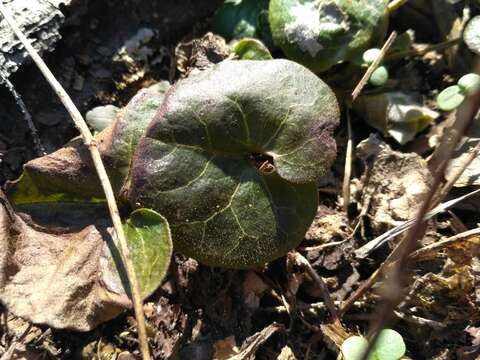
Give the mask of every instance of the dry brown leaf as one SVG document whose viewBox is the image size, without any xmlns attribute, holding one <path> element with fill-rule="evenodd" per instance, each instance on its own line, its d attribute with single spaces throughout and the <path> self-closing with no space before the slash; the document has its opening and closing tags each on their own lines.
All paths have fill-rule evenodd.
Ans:
<svg viewBox="0 0 480 360">
<path fill-rule="evenodd" d="M 448 260 L 440 274 L 429 273 L 417 278 L 411 288 L 408 300 L 409 307 L 415 306 L 421 316 L 426 318 L 433 319 L 444 322 L 448 326 L 452 326 L 459 323 L 468 323 L 478 318 L 477 312 L 474 306 L 473 300 L 474 290 L 474 275 L 470 266 L 460 266 Z"/>
<path fill-rule="evenodd" d="M 409 219 L 413 218 L 422 202 L 424 195 L 429 191 L 433 178 L 424 159 L 413 153 L 404 153 L 393 151 L 390 147 L 375 136 L 371 135 L 368 139 L 361 142 L 357 147 L 357 155 L 365 161 L 367 170 L 362 178 L 363 184 L 363 190 L 360 202 L 362 209 L 369 217 L 374 235 L 379 235 Z"/>
<path fill-rule="evenodd" d="M 66 328 L 84 331 L 90 330 L 102 322 L 111 319 L 130 306 L 130 301 L 126 295 L 116 272 L 112 269 L 108 244 L 112 243 L 105 209 L 82 209 L 84 218 L 89 217 L 97 220 L 96 224 L 88 224 L 78 219 L 77 226 L 59 228 L 61 216 L 55 217 L 55 222 L 46 223 L 41 214 L 36 214 L 24 219 L 10 208 L 4 195 L 0 193 L 0 298 L 10 311 L 35 323 L 45 323 L 58 328 Z"/>
</svg>

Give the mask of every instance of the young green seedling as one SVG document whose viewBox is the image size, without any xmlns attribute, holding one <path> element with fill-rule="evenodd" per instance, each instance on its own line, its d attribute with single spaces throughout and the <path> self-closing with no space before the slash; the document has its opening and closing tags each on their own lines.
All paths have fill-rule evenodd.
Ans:
<svg viewBox="0 0 480 360">
<path fill-rule="evenodd" d="M 370 360 L 399 360 L 405 355 L 406 347 L 402 337 L 399 333 L 391 329 L 383 329 L 381 332 L 367 359 Z M 362 336 L 352 336 L 345 340 L 341 346 L 341 350 L 344 360 L 361 360 L 363 357 L 368 347 L 368 340 Z"/>
<path fill-rule="evenodd" d="M 441 92 L 440 93 L 437 98 L 437 103 L 440 109 L 444 111 L 451 111 L 457 108 L 464 101 L 466 97 L 474 94 L 480 91 L 480 75 L 474 73 L 470 73 L 463 76 L 458 80 L 457 85 L 453 85 L 448 87 Z"/>
<path fill-rule="evenodd" d="M 389 78 L 389 74 L 387 68 L 384 66 L 379 66 L 372 74 L 369 80 L 369 84 L 376 86 L 382 86 L 387 82 Z M 363 54 L 362 59 L 364 64 L 368 66 L 371 65 L 380 54 L 381 50 L 377 48 L 372 48 L 367 50 Z"/>
</svg>

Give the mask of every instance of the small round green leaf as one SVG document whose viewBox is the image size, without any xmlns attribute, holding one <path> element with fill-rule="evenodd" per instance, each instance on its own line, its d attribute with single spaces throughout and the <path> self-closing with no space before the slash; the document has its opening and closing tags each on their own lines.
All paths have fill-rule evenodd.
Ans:
<svg viewBox="0 0 480 360">
<path fill-rule="evenodd" d="M 472 95 L 480 90 L 480 75 L 474 73 L 470 73 L 465 75 L 460 78 L 457 84 L 462 90 L 466 95 Z"/>
<path fill-rule="evenodd" d="M 381 360 L 398 360 L 402 358 L 405 354 L 406 348 L 404 341 L 402 337 L 399 333 L 394 330 L 390 329 L 383 329 L 380 333 L 374 347 L 374 352 L 376 359 Z"/>
<path fill-rule="evenodd" d="M 146 207 L 154 209 L 166 217 L 171 227 L 175 249 L 208 265 L 236 268 L 246 268 L 259 265 L 282 256 L 301 242 L 316 212 L 318 201 L 317 180 L 327 172 L 336 154 L 335 142 L 331 135 L 339 120 L 339 111 L 334 92 L 314 74 L 302 66 L 291 61 L 278 59 L 258 61 L 225 61 L 177 83 L 166 99 L 141 140 L 134 158 L 129 198 L 132 207 Z"/>
<path fill-rule="evenodd" d="M 385 35 L 388 23 L 387 2 L 383 0 L 331 0 L 327 1 L 309 0 L 271 0 L 269 8 L 269 20 L 274 42 L 281 48 L 289 59 L 296 61 L 306 66 L 315 72 L 325 71 L 339 62 L 351 60 L 362 55 L 365 50 L 376 45 L 382 41 Z"/>
<path fill-rule="evenodd" d="M 363 355 L 368 347 L 368 343 L 367 339 L 361 336 L 351 336 L 344 341 L 341 346 L 341 350 L 344 360 L 361 360 Z M 368 358 L 373 360 L 371 354 Z"/>
<path fill-rule="evenodd" d="M 465 100 L 465 96 L 461 88 L 456 85 L 445 88 L 438 96 L 437 99 L 437 103 L 440 109 L 444 111 L 451 111 L 457 108 Z"/>
<path fill-rule="evenodd" d="M 480 55 L 480 15 L 479 15 L 472 18 L 467 25 L 464 32 L 463 37 L 464 41 L 472 52 Z"/>
<path fill-rule="evenodd" d="M 381 50 L 377 48 L 372 48 L 367 50 L 363 53 L 363 54 L 362 58 L 365 64 L 369 65 L 371 64 L 377 59 L 381 52 Z"/>
<path fill-rule="evenodd" d="M 233 50 L 235 54 L 239 57 L 240 60 L 267 60 L 272 59 L 272 55 L 266 46 L 260 41 L 256 39 L 250 38 L 243 38 L 236 43 Z"/>
<path fill-rule="evenodd" d="M 139 284 L 142 297 L 145 298 L 152 294 L 161 284 L 169 267 L 172 250 L 172 245 L 169 224 L 165 218 L 153 210 L 141 208 L 132 212 L 123 226 L 131 257 Z M 112 257 L 123 284 L 124 289 L 127 289 L 126 273 L 117 251 L 111 251 Z M 118 244 L 118 240 L 114 241 Z"/>
<path fill-rule="evenodd" d="M 373 72 L 369 80 L 369 84 L 373 85 L 374 86 L 381 86 L 388 82 L 389 76 L 388 69 L 384 66 L 380 66 Z"/>
</svg>

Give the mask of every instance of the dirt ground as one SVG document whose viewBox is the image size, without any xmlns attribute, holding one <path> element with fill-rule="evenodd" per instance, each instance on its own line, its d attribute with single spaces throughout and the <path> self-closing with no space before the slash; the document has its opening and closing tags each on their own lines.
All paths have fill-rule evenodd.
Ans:
<svg viewBox="0 0 480 360">
<path fill-rule="evenodd" d="M 200 265 L 194 260 L 175 253 L 164 285 L 146 301 L 145 310 L 154 358 L 199 360 L 228 359 L 234 348 L 247 347 L 254 341 L 261 341 L 255 351 L 256 359 L 335 359 L 335 347 L 323 326 L 329 315 L 316 284 L 307 273 L 284 258 L 271 262 L 267 268 L 244 271 L 223 270 Z M 203 36 L 210 28 L 210 19 L 222 0 L 77 0 L 65 9 L 66 21 L 61 30 L 62 38 L 53 52 L 43 57 L 83 114 L 97 105 L 112 104 L 122 108 L 139 89 L 161 80 L 173 81 L 178 78 L 174 54 L 177 43 Z M 409 198 L 403 198 L 402 185 L 394 180 L 410 172 L 415 180 L 419 169 L 426 166 L 423 159 L 431 154 L 427 144 L 431 137 L 441 132 L 448 117 L 441 115 L 431 127 L 424 131 L 412 142 L 404 146 L 388 141 L 390 148 L 372 163 L 359 161 L 354 164 L 353 175 L 360 190 L 353 197 L 355 202 L 345 213 L 339 206 L 347 141 L 347 126 L 343 122 L 336 132 L 338 156 L 332 172 L 320 185 L 321 202 L 317 216 L 301 248 L 317 273 L 325 278 L 333 300 L 344 301 L 383 262 L 392 247 L 385 246 L 361 262 L 352 256 L 355 249 L 409 217 Z M 394 328 L 402 334 L 411 359 L 475 359 L 480 348 L 479 283 L 478 244 L 472 242 L 465 251 L 470 254 L 457 262 L 438 258 L 423 259 L 415 272 L 415 282 L 410 289 L 410 299 L 401 306 L 422 311 L 397 313 Z M 52 329 L 46 326 L 34 326 L 28 329 L 13 359 L 139 359 L 135 320 L 132 313 L 126 313 L 88 333 Z M 26 103 L 47 153 L 53 152 L 77 134 L 68 115 L 35 66 L 27 64 L 9 78 Z M 23 163 L 40 155 L 34 149 L 30 130 L 10 93 L 0 86 L 0 185 L 21 175 Z M 419 92 L 426 98 L 425 104 L 430 105 L 437 92 L 451 83 L 456 71 L 464 74 L 462 58 L 456 67 L 450 67 L 441 52 L 397 61 L 389 68 L 397 89 Z M 431 221 L 422 245 L 426 246 L 440 239 L 477 226 L 480 220 L 477 196 Z M 432 15 L 412 5 L 401 10 L 392 20 L 390 28 L 399 31 L 415 28 L 417 43 L 435 43 L 445 40 Z M 341 319 L 352 333 L 366 330 L 380 295 L 375 290 L 360 301 Z M 150 51 L 142 61 L 132 64 L 113 55 L 130 39 L 150 29 L 153 35 L 147 39 Z M 0 340 L 6 344 L 19 337 L 28 327 L 26 322 L 13 316 L 0 307 Z M 376 194 L 368 208 L 381 209 L 365 216 L 361 232 L 353 234 L 352 223 L 362 215 L 356 203 L 365 205 L 369 189 Z M 355 145 L 367 138 L 374 130 L 353 112 L 352 125 L 355 130 Z M 397 198 L 408 205 L 387 217 L 381 211 L 397 189 Z M 468 192 L 464 188 L 451 191 L 449 199 Z M 336 243 L 335 247 L 321 248 L 317 246 L 322 241 Z M 341 74 L 326 74 L 331 81 L 342 81 Z M 366 169 L 377 175 L 366 180 Z"/>
</svg>

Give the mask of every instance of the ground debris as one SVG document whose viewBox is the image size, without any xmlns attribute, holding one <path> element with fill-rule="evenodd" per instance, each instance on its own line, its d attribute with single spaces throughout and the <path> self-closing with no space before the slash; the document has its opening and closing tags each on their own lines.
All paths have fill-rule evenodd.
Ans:
<svg viewBox="0 0 480 360">
<path fill-rule="evenodd" d="M 433 178 L 425 160 L 415 153 L 403 153 L 393 150 L 376 136 L 371 135 L 368 139 L 361 142 L 357 147 L 357 155 L 365 162 L 366 170 L 361 179 L 363 186 L 359 203 L 362 213 L 368 216 L 373 235 L 379 235 L 392 228 L 414 217 L 422 201 L 425 194 L 429 191 Z"/>
</svg>

